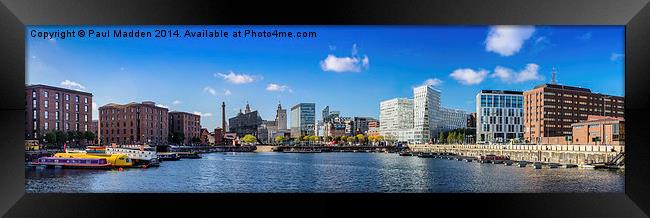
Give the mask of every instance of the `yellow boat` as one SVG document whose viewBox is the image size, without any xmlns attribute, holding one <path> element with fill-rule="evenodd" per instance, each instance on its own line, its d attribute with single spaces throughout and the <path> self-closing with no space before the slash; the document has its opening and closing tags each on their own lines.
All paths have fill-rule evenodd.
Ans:
<svg viewBox="0 0 650 218">
<path fill-rule="evenodd" d="M 86 158 L 86 159 L 101 158 L 106 159 L 107 163 L 115 167 L 130 167 L 134 164 L 129 157 L 125 154 L 97 154 L 82 152 L 70 152 L 66 153 L 56 153 L 53 157 L 60 158 L 81 158 L 79 159 Z"/>
</svg>

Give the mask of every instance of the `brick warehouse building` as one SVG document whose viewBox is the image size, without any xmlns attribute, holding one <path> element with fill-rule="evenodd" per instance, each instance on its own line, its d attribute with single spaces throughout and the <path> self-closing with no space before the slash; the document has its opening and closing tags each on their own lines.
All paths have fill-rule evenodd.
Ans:
<svg viewBox="0 0 650 218">
<path fill-rule="evenodd" d="M 92 117 L 92 99 L 93 95 L 91 93 L 56 87 L 38 84 L 26 86 L 25 91 L 26 103 L 25 122 L 25 139 L 41 139 L 47 132 L 59 130 L 60 131 L 91 131 Z"/>
<path fill-rule="evenodd" d="M 180 133 L 184 135 L 183 144 L 192 144 L 192 138 L 196 137 L 199 138 L 201 133 L 200 116 L 195 114 L 184 112 L 177 111 L 169 112 L 169 132 L 173 134 L 176 133 Z"/>
<path fill-rule="evenodd" d="M 589 115 L 593 115 L 615 117 L 624 117 L 624 98 L 619 96 L 613 96 L 595 93 L 591 93 L 591 89 L 553 84 L 543 84 L 535 87 L 534 89 L 524 92 L 524 140 L 531 143 L 542 143 L 551 141 L 552 138 L 567 138 L 558 141 L 570 141 L 569 137 L 572 135 L 572 128 L 571 124 L 587 120 Z"/>
<path fill-rule="evenodd" d="M 155 102 L 145 101 L 141 103 L 134 102 L 123 105 L 111 103 L 103 106 L 99 108 L 100 144 L 108 144 L 112 143 L 121 144 L 143 144 L 145 143 L 154 145 L 167 144 L 168 138 L 168 109 L 166 108 L 155 106 Z"/>
</svg>

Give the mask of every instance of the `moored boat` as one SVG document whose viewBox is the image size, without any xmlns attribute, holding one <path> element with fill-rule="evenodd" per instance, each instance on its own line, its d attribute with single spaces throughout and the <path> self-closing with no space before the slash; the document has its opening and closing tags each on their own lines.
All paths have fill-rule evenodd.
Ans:
<svg viewBox="0 0 650 218">
<path fill-rule="evenodd" d="M 418 152 L 417 157 L 422 158 L 432 158 L 434 157 L 433 153 L 419 153 Z"/>
<path fill-rule="evenodd" d="M 177 153 L 171 152 L 165 152 L 161 153 L 158 153 L 157 155 L 159 160 L 166 161 L 176 161 L 181 159 L 179 155 Z"/>
</svg>

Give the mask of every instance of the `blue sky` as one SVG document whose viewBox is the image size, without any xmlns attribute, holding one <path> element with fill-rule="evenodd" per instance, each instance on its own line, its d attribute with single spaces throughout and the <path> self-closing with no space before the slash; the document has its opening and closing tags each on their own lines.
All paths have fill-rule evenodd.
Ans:
<svg viewBox="0 0 650 218">
<path fill-rule="evenodd" d="M 412 97 L 412 88 L 425 83 L 432 84 L 442 91 L 442 105 L 473 112 L 475 95 L 480 89 L 525 90 L 550 81 L 552 68 L 556 66 L 558 83 L 589 88 L 595 92 L 624 96 L 624 28 L 620 26 L 227 26 L 213 26 L 208 28 L 229 31 L 251 29 L 255 30 L 312 31 L 318 33 L 316 38 L 191 38 L 133 39 L 115 38 L 93 39 L 86 38 L 46 39 L 30 37 L 30 30 L 42 31 L 92 29 L 133 29 L 152 30 L 156 27 L 85 27 L 37 26 L 27 28 L 27 84 L 44 84 L 83 90 L 94 94 L 94 104 L 100 106 L 110 103 L 124 103 L 150 100 L 171 109 L 202 114 L 202 126 L 212 129 L 220 122 L 220 103 L 225 100 L 227 107 L 227 117 L 232 117 L 249 102 L 253 110 L 259 110 L 263 119 L 273 120 L 278 101 L 287 109 L 299 102 L 316 102 L 318 118 L 322 109 L 329 104 L 331 110 L 340 110 L 343 116 L 370 116 L 378 118 L 380 101 L 396 97 Z M 199 30 L 209 27 L 193 26 L 165 26 L 164 29 L 186 29 Z M 98 116 L 94 109 L 94 120 Z"/>
</svg>

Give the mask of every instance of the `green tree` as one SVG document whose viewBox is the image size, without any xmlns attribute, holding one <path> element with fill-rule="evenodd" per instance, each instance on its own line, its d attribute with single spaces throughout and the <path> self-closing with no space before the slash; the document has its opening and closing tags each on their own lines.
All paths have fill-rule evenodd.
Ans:
<svg viewBox="0 0 650 218">
<path fill-rule="evenodd" d="M 242 141 L 244 141 L 246 143 L 253 143 L 257 140 L 256 137 L 250 134 L 245 135 L 242 139 Z"/>
<path fill-rule="evenodd" d="M 276 136 L 275 138 L 275 142 L 278 143 L 282 143 L 285 139 L 285 137 L 283 136 Z"/>
<path fill-rule="evenodd" d="M 359 143 L 364 144 L 366 140 L 366 137 L 362 134 L 357 134 L 356 137 L 356 139 Z"/>
<path fill-rule="evenodd" d="M 341 136 L 336 136 L 335 138 L 334 136 L 334 141 L 338 142 L 337 143 L 341 141 Z"/>
<path fill-rule="evenodd" d="M 192 137 L 191 140 L 194 144 L 197 144 L 201 142 L 200 138 L 195 136 L 196 137 Z"/>
<path fill-rule="evenodd" d="M 310 136 L 306 135 L 304 136 L 302 136 L 302 141 L 310 141 Z"/>
<path fill-rule="evenodd" d="M 340 137 L 341 142 L 342 141 L 347 141 L 348 136 L 344 136 L 346 135 Z"/>
<path fill-rule="evenodd" d="M 90 141 L 94 142 L 96 138 L 96 136 L 93 132 L 87 131 L 83 133 L 83 137 L 86 142 Z"/>
<path fill-rule="evenodd" d="M 68 140 L 68 136 L 66 132 L 61 131 L 57 131 L 55 132 L 56 138 L 56 144 L 61 145 L 62 145 Z"/>
<path fill-rule="evenodd" d="M 46 132 L 45 138 L 44 138 L 48 145 L 49 144 L 57 144 L 57 142 L 56 133 L 54 132 L 48 132 L 47 134 Z"/>
<path fill-rule="evenodd" d="M 319 141 L 320 138 L 319 137 L 314 135 L 315 136 L 311 136 L 310 135 L 309 140 L 313 142 Z"/>
<path fill-rule="evenodd" d="M 440 144 L 445 143 L 445 136 L 444 132 L 440 132 L 439 135 L 438 139 Z"/>
<path fill-rule="evenodd" d="M 351 137 L 353 136 L 349 137 L 346 137 L 346 141 L 350 143 L 354 143 L 356 141 L 356 137 Z"/>
</svg>

